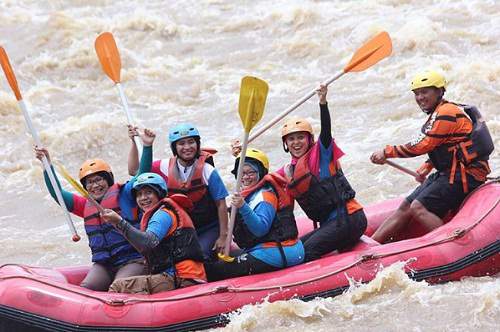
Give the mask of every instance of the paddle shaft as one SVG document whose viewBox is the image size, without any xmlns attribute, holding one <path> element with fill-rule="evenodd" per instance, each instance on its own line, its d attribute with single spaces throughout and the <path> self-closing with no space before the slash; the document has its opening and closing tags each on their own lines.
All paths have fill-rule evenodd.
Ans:
<svg viewBox="0 0 500 332">
<path fill-rule="evenodd" d="M 253 141 L 263 133 L 282 119 L 287 115 L 296 109 L 316 94 L 316 88 L 305 95 L 299 100 L 286 109 L 271 120 L 265 125 L 258 129 L 254 131 L 252 135 L 249 139 L 249 143 Z M 347 72 L 343 70 L 338 72 L 338 73 L 322 83 L 323 85 L 327 86 L 342 76 Z"/>
<path fill-rule="evenodd" d="M 385 160 L 385 163 L 405 173 L 414 177 L 419 177 L 419 174 L 409 169 L 398 164 L 394 162 L 389 160 Z"/>
<path fill-rule="evenodd" d="M 120 82 L 116 82 L 116 86 L 119 92 L 120 98 L 122 102 L 122 104 L 126 113 L 127 119 L 129 125 L 133 125 L 133 122 L 129 108 L 127 99 L 122 86 Z M 142 152 L 142 144 L 138 136 L 134 136 L 134 141 L 138 150 L 139 159 L 140 159 Z"/>
<path fill-rule="evenodd" d="M 69 213 L 61 192 L 56 180 L 50 164 L 47 158 L 44 156 L 42 159 L 42 163 L 45 170 L 49 178 L 51 184 L 54 189 L 57 199 L 63 209 L 65 213 L 67 224 L 72 234 L 74 242 L 79 241 L 80 237 L 78 235 Z M 29 130 L 34 141 L 37 146 L 42 146 L 41 142 L 39 138 L 38 134 L 33 125 L 25 104 L 23 99 L 19 99 L 18 103 L 22 111 L 26 123 Z"/>
<path fill-rule="evenodd" d="M 241 150 L 237 173 L 236 185 L 234 193 L 239 193 L 242 179 L 242 172 L 249 140 L 249 132 L 245 132 L 242 145 L 242 150 Z M 232 237 L 234 226 L 238 208 L 233 205 L 232 204 L 230 218 L 228 226 L 228 231 L 224 250 L 224 254 L 229 257 L 230 246 L 231 248 Z"/>
<path fill-rule="evenodd" d="M 83 196 L 89 200 L 89 202 L 95 206 L 99 212 L 103 212 L 104 210 L 100 204 L 91 196 L 88 193 L 82 185 L 73 178 L 71 176 L 64 167 L 61 163 L 56 161 L 55 163 L 57 167 L 59 172 L 74 189 Z"/>
</svg>

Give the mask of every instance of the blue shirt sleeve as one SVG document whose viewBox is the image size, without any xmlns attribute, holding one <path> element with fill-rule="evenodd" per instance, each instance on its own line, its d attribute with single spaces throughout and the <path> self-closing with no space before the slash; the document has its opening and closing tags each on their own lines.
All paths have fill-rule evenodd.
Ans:
<svg viewBox="0 0 500 332">
<path fill-rule="evenodd" d="M 268 233 L 274 220 L 276 214 L 276 210 L 274 208 L 270 203 L 265 201 L 258 203 L 254 210 L 251 209 L 249 205 L 245 202 L 243 206 L 239 210 L 239 212 L 243 218 L 244 222 L 247 226 L 250 232 L 256 236 L 259 237 L 263 236 Z"/>
<path fill-rule="evenodd" d="M 151 232 L 157 236 L 160 240 L 164 238 L 167 234 L 170 229 L 173 225 L 173 221 L 170 215 L 165 211 L 159 208 L 153 215 L 149 221 L 146 231 Z"/>
<path fill-rule="evenodd" d="M 319 144 L 320 146 L 320 170 L 319 175 L 321 180 L 322 179 L 332 176 L 331 175 L 329 167 L 332 160 L 333 152 L 332 153 L 333 145 L 334 144 L 330 144 L 327 149 L 322 145 L 324 144 Z"/>
<path fill-rule="evenodd" d="M 221 178 L 216 169 L 214 169 L 211 173 L 207 183 L 209 192 L 213 200 L 221 200 L 225 199 L 228 195 L 228 192 Z"/>
</svg>

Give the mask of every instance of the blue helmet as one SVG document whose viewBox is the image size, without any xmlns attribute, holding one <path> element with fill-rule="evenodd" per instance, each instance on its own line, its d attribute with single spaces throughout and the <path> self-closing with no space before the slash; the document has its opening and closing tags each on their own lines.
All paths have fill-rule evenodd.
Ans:
<svg viewBox="0 0 500 332">
<path fill-rule="evenodd" d="M 160 175 L 153 173 L 148 172 L 142 174 L 137 177 L 133 185 L 132 191 L 133 191 L 134 196 L 138 190 L 145 186 L 150 187 L 155 190 L 160 198 L 164 198 L 168 192 L 167 185 L 164 179 Z"/>
<path fill-rule="evenodd" d="M 169 130 L 169 141 L 171 144 L 183 138 L 192 137 L 200 137 L 199 131 L 197 129 L 194 125 L 187 123 L 183 124 L 180 124 L 175 126 Z"/>
<path fill-rule="evenodd" d="M 198 148 L 198 154 L 200 149 L 200 135 L 198 129 L 194 125 L 187 123 L 181 124 L 175 126 L 169 130 L 169 140 L 171 147 L 172 153 L 173 151 L 174 156 L 177 156 L 177 151 L 175 145 L 176 142 L 184 138 L 192 137 L 196 140 Z"/>
</svg>

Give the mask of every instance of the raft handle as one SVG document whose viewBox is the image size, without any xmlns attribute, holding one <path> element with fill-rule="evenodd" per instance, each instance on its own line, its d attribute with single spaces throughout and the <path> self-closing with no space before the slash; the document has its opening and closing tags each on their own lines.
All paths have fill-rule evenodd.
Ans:
<svg viewBox="0 0 500 332">
<path fill-rule="evenodd" d="M 113 299 L 106 302 L 106 303 L 111 306 L 124 306 L 126 304 L 124 300 L 118 299 Z"/>
<path fill-rule="evenodd" d="M 214 293 L 224 293 L 229 291 L 229 286 L 225 285 L 221 286 L 218 286 L 214 289 Z"/>
<path fill-rule="evenodd" d="M 459 228 L 454 230 L 453 235 L 455 238 L 459 238 L 463 237 L 466 233 L 467 231 L 465 229 Z"/>
</svg>

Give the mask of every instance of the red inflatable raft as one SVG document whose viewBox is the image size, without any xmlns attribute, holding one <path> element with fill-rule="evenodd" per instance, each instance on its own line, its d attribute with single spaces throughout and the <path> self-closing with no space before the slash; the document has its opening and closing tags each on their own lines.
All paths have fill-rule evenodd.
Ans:
<svg viewBox="0 0 500 332">
<path fill-rule="evenodd" d="M 283 300 L 297 297 L 304 300 L 338 295 L 348 288 L 348 277 L 365 282 L 372 280 L 381 266 L 387 266 L 398 261 L 407 261 L 406 270 L 411 278 L 436 283 L 459 279 L 465 276 L 481 276 L 498 273 L 500 269 L 500 183 L 490 183 L 483 186 L 470 195 L 459 212 L 445 225 L 434 231 L 422 236 L 417 228 L 407 230 L 406 239 L 381 246 L 362 241 L 354 248 L 347 252 L 333 254 L 318 260 L 276 272 L 237 278 L 177 290 L 150 296 L 117 294 L 90 291 L 77 286 L 89 268 L 75 267 L 53 269 L 7 264 L 0 267 L 0 330 L 5 331 L 120 331 L 178 331 L 202 329 L 224 324 L 228 320 L 224 314 L 235 310 L 246 304 L 261 302 L 265 297 L 269 301 Z M 366 208 L 369 221 L 367 235 L 371 235 L 385 217 L 396 208 L 401 200 L 391 200 Z M 300 219 L 301 231 L 307 231 L 304 226 L 310 227 L 310 222 Z"/>
</svg>

